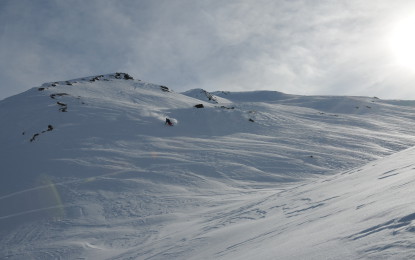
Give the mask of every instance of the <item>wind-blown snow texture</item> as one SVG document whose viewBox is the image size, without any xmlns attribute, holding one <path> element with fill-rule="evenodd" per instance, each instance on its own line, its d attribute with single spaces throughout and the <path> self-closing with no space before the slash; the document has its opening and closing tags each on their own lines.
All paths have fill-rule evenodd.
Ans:
<svg viewBox="0 0 415 260">
<path fill-rule="evenodd" d="M 46 84 L 0 102 L 0 259 L 358 259 L 415 258 L 415 215 L 413 191 L 415 187 L 415 127 L 415 101 L 388 101 L 365 97 L 298 96 L 268 91 L 242 92 L 208 92 L 198 89 L 179 94 L 165 87 L 134 80 L 126 73 L 106 75 Z M 172 128 L 164 124 L 166 116 L 176 124 Z M 205 108 L 194 108 L 198 104 L 203 104 Z"/>
</svg>

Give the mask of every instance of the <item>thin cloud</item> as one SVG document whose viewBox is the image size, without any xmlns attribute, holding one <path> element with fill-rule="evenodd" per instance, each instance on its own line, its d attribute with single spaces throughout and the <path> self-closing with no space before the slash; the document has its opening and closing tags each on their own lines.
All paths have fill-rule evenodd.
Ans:
<svg viewBox="0 0 415 260">
<path fill-rule="evenodd" d="M 177 91 L 200 87 L 210 90 L 246 90 L 269 89 L 299 94 L 376 95 L 387 98 L 415 98 L 415 91 L 411 87 L 415 72 L 404 72 L 394 65 L 384 39 L 394 20 L 407 10 L 415 7 L 410 1 L 398 0 L 392 4 L 387 0 L 368 3 L 356 0 L 286 1 L 259 0 L 254 2 L 246 0 L 222 1 L 170 1 L 164 0 L 152 1 L 68 0 L 52 1 L 7 1 L 0 3 L 0 93 L 0 99 L 48 81 L 62 80 L 117 71 L 124 71 L 144 80 L 167 85 Z M 396 93 L 396 88 L 403 90 Z"/>
</svg>

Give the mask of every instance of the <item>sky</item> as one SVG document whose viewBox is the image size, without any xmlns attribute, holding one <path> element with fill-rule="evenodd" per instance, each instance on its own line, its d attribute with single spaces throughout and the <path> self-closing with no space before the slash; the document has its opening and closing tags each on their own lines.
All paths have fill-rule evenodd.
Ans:
<svg viewBox="0 0 415 260">
<path fill-rule="evenodd" d="M 411 50 L 415 43 L 415 2 L 411 0 L 375 0 L 371 1 L 349 0 L 114 0 L 0 0 L 0 100 L 48 82 L 60 81 L 116 72 L 127 72 L 136 79 L 167 86 L 177 92 L 200 88 L 210 91 L 220 90 L 233 91 L 274 90 L 290 94 L 323 95 L 375 96 L 386 99 L 415 99 L 415 51 Z"/>
</svg>

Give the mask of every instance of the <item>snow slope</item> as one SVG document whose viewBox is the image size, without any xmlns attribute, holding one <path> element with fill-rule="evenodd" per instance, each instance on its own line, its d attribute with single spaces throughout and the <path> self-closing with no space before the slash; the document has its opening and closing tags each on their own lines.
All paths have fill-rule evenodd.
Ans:
<svg viewBox="0 0 415 260">
<path fill-rule="evenodd" d="M 191 97 L 211 103 L 216 104 L 222 103 L 220 104 L 230 103 L 230 101 L 224 98 L 217 96 L 202 89 L 193 89 L 182 93 L 184 95 Z"/>
<path fill-rule="evenodd" d="M 201 90 L 194 90 L 180 94 L 161 86 L 132 79 L 128 74 L 116 73 L 60 82 L 48 83 L 0 102 L 0 258 L 10 259 L 329 259 L 410 258 L 414 256 L 412 195 L 414 168 L 411 159 L 415 150 L 411 148 L 415 143 L 413 126 L 415 101 L 390 101 L 364 97 L 298 96 L 269 91 L 208 93 L 215 97 L 215 103 Z M 164 126 L 166 116 L 176 123 L 174 127 Z M 205 108 L 195 108 L 195 104 L 203 104 Z"/>
</svg>

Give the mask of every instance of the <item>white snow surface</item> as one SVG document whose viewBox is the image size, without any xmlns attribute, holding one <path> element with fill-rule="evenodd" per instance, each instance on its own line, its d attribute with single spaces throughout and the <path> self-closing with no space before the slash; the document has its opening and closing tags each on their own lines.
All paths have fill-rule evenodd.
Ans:
<svg viewBox="0 0 415 260">
<path fill-rule="evenodd" d="M 122 73 L 45 84 L 0 102 L 0 259 L 411 259 L 415 258 L 415 147 L 415 101 L 382 100 L 368 97 L 299 96 L 270 91 L 236 92 L 213 92 L 216 102 L 210 102 L 200 89 L 181 94 L 161 86 L 130 79 Z M 167 116 L 174 122 L 173 128 L 164 124 Z M 194 108 L 195 104 L 203 104 L 205 108 Z"/>
<path fill-rule="evenodd" d="M 220 103 L 224 104 L 226 103 L 230 103 L 230 101 L 222 97 L 214 95 L 215 94 L 210 93 L 205 90 L 201 89 L 194 89 L 181 93 L 184 95 L 192 97 L 198 99 L 215 104 L 219 104 Z"/>
</svg>

